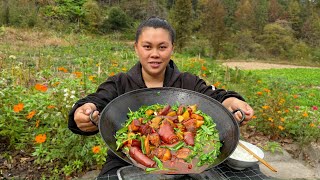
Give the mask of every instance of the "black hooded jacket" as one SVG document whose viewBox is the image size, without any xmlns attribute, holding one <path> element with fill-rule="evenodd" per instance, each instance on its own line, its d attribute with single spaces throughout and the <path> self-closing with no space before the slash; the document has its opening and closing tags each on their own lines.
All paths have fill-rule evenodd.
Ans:
<svg viewBox="0 0 320 180">
<path fill-rule="evenodd" d="M 86 103 L 94 103 L 96 106 L 98 111 L 101 112 L 107 104 L 115 98 L 127 92 L 134 90 L 143 88 L 147 88 L 142 77 L 141 63 L 138 63 L 130 69 L 127 73 L 120 73 L 114 76 L 108 78 L 105 82 L 100 85 L 95 93 L 91 94 L 75 103 L 75 104 L 69 114 L 68 126 L 71 131 L 77 134 L 86 135 L 92 135 L 98 133 L 98 131 L 92 132 L 85 132 L 80 130 L 77 126 L 74 120 L 74 113 L 77 108 Z M 186 89 L 196 91 L 202 93 L 211 97 L 221 102 L 230 97 L 235 97 L 239 99 L 244 100 L 239 94 L 233 91 L 227 91 L 223 89 L 216 89 L 212 86 L 206 85 L 205 81 L 197 76 L 186 72 L 180 72 L 177 67 L 171 59 L 166 69 L 164 82 L 163 87 L 173 87 Z"/>
</svg>

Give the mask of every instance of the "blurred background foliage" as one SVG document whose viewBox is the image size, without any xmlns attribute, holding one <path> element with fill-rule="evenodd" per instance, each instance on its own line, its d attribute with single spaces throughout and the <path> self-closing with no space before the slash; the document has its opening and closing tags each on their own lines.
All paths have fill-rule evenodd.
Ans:
<svg viewBox="0 0 320 180">
<path fill-rule="evenodd" d="M 157 16 L 167 19 L 175 27 L 177 34 L 176 50 L 186 52 L 192 55 L 200 55 L 206 57 L 213 57 L 217 59 L 230 59 L 234 58 L 249 59 L 265 59 L 272 60 L 284 59 L 294 63 L 298 61 L 307 64 L 320 63 L 320 1 L 292 0 L 223 0 L 159 0 L 155 1 L 145 0 L 0 0 L 0 25 L 5 26 L 37 28 L 48 28 L 69 33 L 109 34 L 121 31 L 123 39 L 134 40 L 134 31 L 139 22 L 151 16 Z"/>
</svg>

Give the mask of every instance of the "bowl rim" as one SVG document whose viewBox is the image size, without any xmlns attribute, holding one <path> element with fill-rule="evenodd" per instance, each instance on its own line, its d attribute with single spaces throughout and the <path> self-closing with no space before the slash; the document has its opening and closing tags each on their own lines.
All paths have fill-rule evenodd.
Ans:
<svg viewBox="0 0 320 180">
<path fill-rule="evenodd" d="M 254 147 L 257 151 L 258 152 L 254 152 L 262 159 L 264 158 L 264 153 L 261 148 L 260 148 L 257 146 L 251 143 L 241 140 L 238 141 L 240 142 L 244 145 L 250 149 L 252 148 L 250 147 Z M 238 145 L 234 151 L 229 157 L 229 159 L 235 160 L 243 162 L 258 162 L 258 158 L 257 160 L 256 157 L 254 161 L 250 160 L 239 159 L 234 157 L 231 157 L 234 152 L 235 154 L 235 152 L 238 147 L 242 148 L 238 143 Z M 249 154 L 248 151 L 247 153 Z"/>
</svg>

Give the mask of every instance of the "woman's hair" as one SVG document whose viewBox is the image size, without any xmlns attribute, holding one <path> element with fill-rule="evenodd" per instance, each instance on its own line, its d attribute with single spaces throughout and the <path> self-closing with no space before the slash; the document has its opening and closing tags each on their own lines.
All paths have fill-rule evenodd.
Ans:
<svg viewBox="0 0 320 180">
<path fill-rule="evenodd" d="M 158 17 L 150 17 L 150 18 L 140 24 L 136 32 L 136 36 L 135 41 L 137 43 L 139 38 L 141 34 L 143 29 L 147 27 L 158 28 L 162 28 L 168 31 L 169 32 L 172 43 L 173 44 L 175 40 L 175 31 L 169 23 L 164 19 L 162 19 Z"/>
</svg>

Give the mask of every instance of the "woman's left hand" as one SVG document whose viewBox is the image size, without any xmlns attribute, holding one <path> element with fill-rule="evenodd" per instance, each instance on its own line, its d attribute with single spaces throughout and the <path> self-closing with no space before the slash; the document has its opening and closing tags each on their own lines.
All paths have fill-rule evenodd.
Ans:
<svg viewBox="0 0 320 180">
<path fill-rule="evenodd" d="M 248 121 L 252 118 L 254 114 L 254 110 L 252 108 L 249 104 L 239 99 L 234 97 L 230 97 L 230 98 L 225 99 L 222 103 L 225 107 L 231 111 L 238 110 L 236 109 L 241 109 L 244 113 L 245 114 L 245 118 L 241 125 L 247 124 Z M 237 120 L 241 120 L 242 116 L 240 112 L 236 112 L 234 115 Z"/>
</svg>

